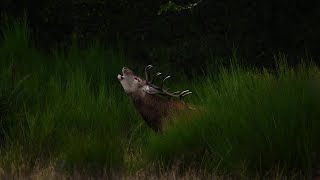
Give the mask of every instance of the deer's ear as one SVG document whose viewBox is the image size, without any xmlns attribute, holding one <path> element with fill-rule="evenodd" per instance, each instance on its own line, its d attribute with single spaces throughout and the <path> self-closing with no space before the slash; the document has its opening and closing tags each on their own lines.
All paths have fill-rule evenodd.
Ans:
<svg viewBox="0 0 320 180">
<path fill-rule="evenodd" d="M 156 94 L 161 93 L 159 91 L 154 88 L 149 86 L 145 86 L 145 88 L 144 88 L 146 93 L 151 94 Z"/>
</svg>

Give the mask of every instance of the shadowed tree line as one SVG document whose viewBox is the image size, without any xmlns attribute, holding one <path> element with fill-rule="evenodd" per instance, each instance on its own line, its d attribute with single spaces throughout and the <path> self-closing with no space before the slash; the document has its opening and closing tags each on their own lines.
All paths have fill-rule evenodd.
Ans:
<svg viewBox="0 0 320 180">
<path fill-rule="evenodd" d="M 198 5 L 191 9 L 180 11 L 168 10 L 159 14 L 160 9 L 169 2 L 165 0 L 139 0 L 135 1 L 123 0 L 114 1 L 106 0 L 49 0 L 45 1 L 37 0 L 4 0 L 1 4 L 2 11 L 11 17 L 21 17 L 25 11 L 31 28 L 38 45 L 42 47 L 46 46 L 51 47 L 61 43 L 65 44 L 74 38 L 81 44 L 86 44 L 88 39 L 100 39 L 108 45 L 113 46 L 120 42 L 132 59 L 146 63 L 153 61 L 161 62 L 164 58 L 167 62 L 187 67 L 198 67 L 208 64 L 211 56 L 229 56 L 235 48 L 240 56 L 246 58 L 245 63 L 249 65 L 267 66 L 274 63 L 270 60 L 275 52 L 280 51 L 290 55 L 288 59 L 289 63 L 296 63 L 299 57 L 307 55 L 315 57 L 319 56 L 318 45 L 320 38 L 320 26 L 318 22 L 320 17 L 320 2 L 287 1 L 263 1 L 259 2 L 246 0 L 241 1 L 221 0 L 202 0 Z M 173 2 L 177 5 L 186 5 L 197 1 L 187 1 L 177 0 Z"/>
</svg>

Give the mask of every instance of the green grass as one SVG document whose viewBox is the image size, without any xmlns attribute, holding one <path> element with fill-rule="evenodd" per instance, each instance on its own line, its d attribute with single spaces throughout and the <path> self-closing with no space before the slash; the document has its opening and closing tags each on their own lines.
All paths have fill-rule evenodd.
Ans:
<svg viewBox="0 0 320 180">
<path fill-rule="evenodd" d="M 206 112 L 197 116 L 190 122 L 182 119 L 162 136 L 155 135 L 151 136 L 145 150 L 150 160 L 161 160 L 168 164 L 174 163 L 178 160 L 183 160 L 181 165 L 189 167 L 191 161 L 195 166 L 213 170 L 233 172 L 237 175 L 239 168 L 243 167 L 247 173 L 265 173 L 278 165 L 285 171 L 301 170 L 310 176 L 311 167 L 315 160 L 312 156 L 312 152 L 320 152 L 318 143 L 320 123 L 319 100 L 319 79 L 310 80 L 319 72 L 316 68 L 299 67 L 295 70 L 284 64 L 279 63 L 278 74 L 272 74 L 268 71 L 260 72 L 236 67 L 230 70 L 222 70 L 216 81 L 209 80 L 194 84 L 193 88 L 195 92 L 201 92 L 204 107 Z"/>
<path fill-rule="evenodd" d="M 140 120 L 138 115 L 130 105 L 129 100 L 125 97 L 117 80 L 116 76 L 125 63 L 125 59 L 120 52 L 113 50 L 106 50 L 96 43 L 82 52 L 73 45 L 67 54 L 55 51 L 51 55 L 40 52 L 31 45 L 25 24 L 16 23 L 13 27 L 8 27 L 4 32 L 0 50 L 1 68 L 1 85 L 0 93 L 3 106 L 1 123 L 2 127 L 2 147 L 1 156 L 7 157 L 2 159 L 0 163 L 9 167 L 11 162 L 22 162 L 33 164 L 37 161 L 50 161 L 54 160 L 66 167 L 85 168 L 89 166 L 107 168 L 122 166 L 124 162 L 123 157 L 127 138 Z M 19 100 L 17 94 L 13 100 L 11 96 L 17 86 L 19 90 Z M 19 84 L 20 79 L 25 80 Z"/>
<path fill-rule="evenodd" d="M 183 117 L 177 117 L 177 122 L 161 135 L 153 133 L 144 123 L 124 93 L 116 77 L 122 66 L 132 67 L 139 74 L 143 72 L 143 65 L 130 62 L 121 50 L 103 46 L 98 43 L 93 43 L 85 49 L 79 49 L 75 43 L 66 51 L 54 50 L 50 53 L 43 52 L 33 46 L 27 24 L 22 21 L 5 27 L 0 41 L 0 143 L 0 167 L 7 169 L 24 164 L 31 169 L 38 164 L 54 164 L 64 170 L 80 170 L 92 172 L 102 171 L 129 174 L 153 164 L 159 164 L 167 168 L 177 164 L 185 171 L 189 168 L 204 170 L 209 173 L 225 174 L 237 176 L 248 175 L 265 175 L 269 170 L 277 168 L 287 174 L 294 172 L 303 172 L 306 177 L 310 176 L 315 159 L 312 154 L 319 151 L 318 143 L 320 126 L 319 95 L 320 85 L 319 71 L 316 66 L 303 64 L 297 68 L 288 67 L 285 56 L 279 55 L 276 60 L 278 67 L 275 71 L 247 69 L 236 65 L 226 68 L 220 67 L 218 72 L 208 68 L 204 75 L 199 75 L 191 79 L 174 71 L 175 67 L 168 67 L 165 63 L 161 66 L 166 74 L 172 71 L 173 80 L 168 82 L 168 86 L 180 89 L 184 87 L 194 92 L 186 101 L 204 108 L 204 112 L 196 114 L 190 121 Z"/>
</svg>

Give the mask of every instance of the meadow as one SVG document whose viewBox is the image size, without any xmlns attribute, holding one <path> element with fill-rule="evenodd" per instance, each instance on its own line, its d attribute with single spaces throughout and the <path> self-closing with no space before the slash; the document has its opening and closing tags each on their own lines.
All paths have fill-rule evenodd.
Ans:
<svg viewBox="0 0 320 180">
<path fill-rule="evenodd" d="M 129 61 L 122 49 L 106 47 L 99 43 L 93 43 L 85 49 L 79 49 L 75 43 L 68 50 L 54 49 L 50 52 L 45 52 L 35 48 L 26 22 L 15 22 L 3 28 L 0 41 L 0 177 L 32 177 L 42 179 L 48 177 L 64 178 L 81 177 L 113 177 L 133 179 L 150 178 L 205 178 L 214 177 L 223 179 L 232 178 L 242 179 L 267 177 L 295 179 L 310 178 L 315 168 L 320 162 L 318 158 L 320 132 L 320 105 L 320 69 L 307 59 L 302 60 L 298 67 L 290 67 L 286 62 L 286 56 L 278 53 L 274 59 L 276 66 L 275 70 L 247 68 L 239 65 L 235 56 L 231 60 L 232 64 L 228 67 L 221 66 L 217 67 L 215 63 L 209 64 L 204 74 L 195 74 L 191 79 L 164 62 L 158 68 L 173 77 L 173 81 L 167 85 L 177 89 L 189 89 L 195 93 L 185 98 L 188 103 L 203 107 L 207 110 L 198 114 L 190 121 L 185 121 L 183 115 L 162 134 L 156 134 L 147 127 L 125 94 L 116 77 L 125 65 L 142 75 L 145 64 L 140 64 Z"/>
</svg>

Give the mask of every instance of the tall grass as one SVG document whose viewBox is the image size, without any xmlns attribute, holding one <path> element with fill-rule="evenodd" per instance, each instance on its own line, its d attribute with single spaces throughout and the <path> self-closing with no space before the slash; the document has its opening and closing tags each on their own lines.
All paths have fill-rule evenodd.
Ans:
<svg viewBox="0 0 320 180">
<path fill-rule="evenodd" d="M 7 27 L 3 31 L 0 49 L 0 61 L 1 83 L 0 92 L 1 99 L 1 132 L 2 136 L 0 156 L 2 166 L 9 167 L 13 164 L 26 163 L 31 166 L 39 161 L 48 162 L 56 161 L 59 166 L 70 168 L 88 168 L 122 169 L 124 161 L 124 151 L 126 147 L 126 141 L 130 135 L 131 130 L 138 125 L 139 117 L 130 105 L 121 90 L 116 78 L 117 74 L 126 63 L 123 54 L 114 50 L 107 50 L 97 43 L 93 44 L 87 50 L 81 51 L 74 44 L 66 54 L 54 49 L 52 54 L 42 53 L 32 46 L 27 26 L 24 21 Z M 16 103 L 11 103 L 10 96 L 16 88 L 20 88 L 20 101 Z M 26 80 L 20 82 L 21 78 Z"/>
<path fill-rule="evenodd" d="M 22 21 L 4 27 L 0 42 L 0 101 L 0 167 L 9 169 L 14 165 L 25 164 L 32 169 L 37 163 L 49 164 L 53 163 L 62 169 L 91 171 L 104 170 L 122 173 L 128 173 L 152 164 L 161 164 L 167 167 L 178 163 L 181 167 L 205 170 L 210 173 L 227 174 L 238 176 L 245 174 L 267 174 L 268 170 L 276 168 L 285 172 L 302 171 L 306 177 L 310 175 L 315 161 L 313 154 L 320 152 L 318 143 L 320 124 L 319 99 L 320 82 L 318 67 L 303 63 L 297 68 L 288 67 L 285 56 L 277 56 L 278 69 L 273 72 L 267 70 L 261 71 L 241 67 L 234 64 L 228 69 L 221 67 L 219 72 L 207 70 L 206 76 L 200 75 L 189 80 L 184 75 L 172 74 L 179 83 L 169 82 L 168 86 L 181 89 L 183 86 L 190 89 L 195 93 L 186 100 L 205 109 L 191 118 L 177 117 L 177 121 L 161 135 L 153 133 L 146 126 L 125 95 L 116 78 L 123 65 L 131 67 L 140 74 L 139 65 L 126 60 L 125 53 L 118 49 L 108 48 L 98 43 L 92 43 L 87 49 L 80 49 L 75 43 L 66 51 L 54 50 L 50 53 L 44 53 L 33 46 L 26 22 Z M 165 69 L 165 73 L 173 72 L 174 67 Z"/>
<path fill-rule="evenodd" d="M 213 170 L 232 172 L 239 176 L 242 172 L 267 174 L 267 171 L 278 166 L 286 172 L 301 171 L 307 175 L 311 174 L 313 164 L 316 160 L 313 156 L 313 152 L 319 152 L 319 143 L 318 145 L 320 123 L 319 100 L 320 95 L 318 83 L 320 82 L 318 69 L 303 65 L 296 69 L 288 67 L 285 63 L 285 59 L 279 59 L 277 73 L 273 74 L 267 71 L 260 72 L 253 70 L 246 70 L 240 67 L 234 67 L 229 70 L 223 69 L 215 82 L 210 79 L 202 82 L 197 82 L 193 87 L 195 92 L 200 92 L 203 100 L 203 106 L 207 109 L 205 113 L 198 115 L 191 121 L 180 120 L 176 125 L 172 127 L 162 136 L 155 135 L 150 137 L 149 142 L 145 148 L 145 152 L 152 161 L 156 159 L 171 164 L 180 160 L 184 166 L 194 165 Z"/>
</svg>

